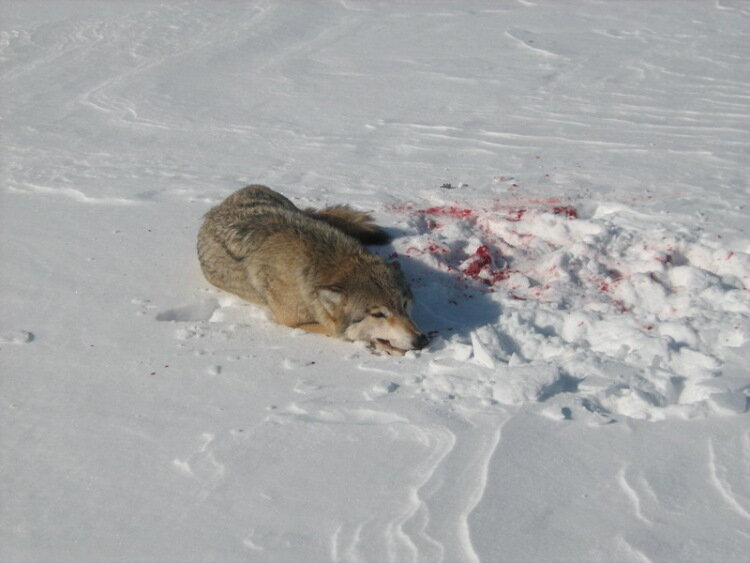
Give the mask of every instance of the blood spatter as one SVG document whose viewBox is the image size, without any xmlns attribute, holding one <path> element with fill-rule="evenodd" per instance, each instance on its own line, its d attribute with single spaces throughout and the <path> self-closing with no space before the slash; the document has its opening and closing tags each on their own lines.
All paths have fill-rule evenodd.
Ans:
<svg viewBox="0 0 750 563">
<path fill-rule="evenodd" d="M 511 209 L 508 209 L 506 219 L 511 222 L 517 222 L 521 221 L 524 216 L 527 212 L 527 209 L 523 208 L 515 208 Z"/>
<path fill-rule="evenodd" d="M 486 244 L 478 247 L 470 257 L 463 262 L 459 270 L 463 275 L 482 282 L 487 285 L 492 285 L 509 277 L 510 273 L 507 269 L 499 269 L 495 267 L 490 247 Z"/>
<path fill-rule="evenodd" d="M 421 210 L 418 212 L 428 215 L 435 215 L 451 217 L 452 218 L 463 219 L 476 216 L 473 209 L 463 208 L 456 206 L 437 206 Z"/>
<path fill-rule="evenodd" d="M 565 205 L 563 206 L 554 206 L 552 209 L 553 214 L 566 216 L 569 219 L 578 219 L 578 212 L 574 207 Z"/>
</svg>

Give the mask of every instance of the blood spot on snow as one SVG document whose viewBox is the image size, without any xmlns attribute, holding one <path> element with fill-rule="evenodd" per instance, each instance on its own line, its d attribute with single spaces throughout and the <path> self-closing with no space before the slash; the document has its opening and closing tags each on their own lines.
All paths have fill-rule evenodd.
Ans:
<svg viewBox="0 0 750 563">
<path fill-rule="evenodd" d="M 465 274 L 476 279 L 478 278 L 481 271 L 486 266 L 492 263 L 492 260 L 487 245 L 479 246 L 474 253 L 475 259 L 467 266 L 461 270 Z"/>
<path fill-rule="evenodd" d="M 563 215 L 570 219 L 578 219 L 578 212 L 574 207 L 565 205 L 566 206 L 554 206 L 552 209 L 553 214 L 558 215 Z"/>
<path fill-rule="evenodd" d="M 617 299 L 612 301 L 612 302 L 615 306 L 617 311 L 620 313 L 624 313 L 630 311 L 630 308 L 627 307 L 622 300 Z"/>
<path fill-rule="evenodd" d="M 466 218 L 474 216 L 474 211 L 471 209 L 454 206 L 437 206 L 421 210 L 420 212 L 427 215 L 434 215 L 447 216 L 453 218 Z"/>
<path fill-rule="evenodd" d="M 471 278 L 482 282 L 487 285 L 493 285 L 500 281 L 507 279 L 511 273 L 506 269 L 497 269 L 493 267 L 493 259 L 488 245 L 480 245 L 459 270 L 465 275 Z"/>
<path fill-rule="evenodd" d="M 508 209 L 508 214 L 505 219 L 512 222 L 520 222 L 523 217 L 526 214 L 527 210 L 523 208 L 518 208 L 514 209 Z"/>
<path fill-rule="evenodd" d="M 473 233 L 479 240 L 475 250 L 464 249 L 459 241 L 448 241 L 442 232 L 434 238 L 427 236 L 398 252 L 409 258 L 431 255 L 436 261 L 440 269 L 451 274 L 458 282 L 477 281 L 485 286 L 484 292 L 494 292 L 494 286 L 510 278 L 511 274 L 518 273 L 523 280 L 527 273 L 524 269 L 511 268 L 517 257 L 525 255 L 525 248 L 533 248 L 539 236 L 535 222 L 540 213 L 549 213 L 570 220 L 579 218 L 577 209 L 557 196 L 544 198 L 509 201 L 504 199 L 485 200 L 479 208 L 462 202 L 420 208 L 412 204 L 393 205 L 391 209 L 405 213 L 419 219 L 421 234 L 428 235 L 434 231 L 461 221 L 461 229 Z M 540 287 L 534 290 L 514 285 L 506 288 L 511 298 L 521 300 L 541 297 L 548 287 Z M 622 276 L 618 271 L 611 271 L 607 278 L 594 282 L 601 292 L 610 292 L 612 283 Z M 556 272 L 554 265 L 551 271 L 544 271 L 542 278 L 554 276 Z M 496 177 L 493 181 L 514 181 L 511 176 Z M 517 182 L 510 187 L 519 188 Z M 390 258 L 395 258 L 398 254 L 394 252 Z"/>
<path fill-rule="evenodd" d="M 449 252 L 450 251 L 446 248 L 433 242 L 431 242 L 426 249 L 427 252 L 432 254 L 439 253 L 445 254 Z"/>
</svg>

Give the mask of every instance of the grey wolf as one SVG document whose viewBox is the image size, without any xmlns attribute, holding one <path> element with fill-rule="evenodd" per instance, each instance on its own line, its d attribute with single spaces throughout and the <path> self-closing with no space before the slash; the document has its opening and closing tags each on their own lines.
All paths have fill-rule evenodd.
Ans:
<svg viewBox="0 0 750 563">
<path fill-rule="evenodd" d="M 391 238 L 367 215 L 342 204 L 320 210 L 297 208 L 289 199 L 265 186 L 251 185 L 237 191 L 206 214 L 198 236 L 198 256 L 203 273 L 209 282 L 250 302 L 267 306 L 275 319 L 280 324 L 351 341 L 364 341 L 377 350 L 392 354 L 423 348 L 429 342 L 410 317 L 412 294 L 397 263 L 390 263 L 366 250 L 363 244 L 384 244 Z"/>
</svg>

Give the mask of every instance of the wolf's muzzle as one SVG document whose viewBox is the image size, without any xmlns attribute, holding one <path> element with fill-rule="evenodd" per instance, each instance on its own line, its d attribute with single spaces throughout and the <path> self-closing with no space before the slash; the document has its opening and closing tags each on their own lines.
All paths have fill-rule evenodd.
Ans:
<svg viewBox="0 0 750 563">
<path fill-rule="evenodd" d="M 429 341 L 428 337 L 423 333 L 418 334 L 415 339 L 413 344 L 414 348 L 418 350 L 424 348 L 429 342 Z"/>
</svg>

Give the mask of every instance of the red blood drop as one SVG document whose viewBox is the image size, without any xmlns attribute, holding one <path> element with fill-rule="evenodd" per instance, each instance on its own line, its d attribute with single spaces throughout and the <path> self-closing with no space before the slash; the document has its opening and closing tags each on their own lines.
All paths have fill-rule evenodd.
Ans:
<svg viewBox="0 0 750 563">
<path fill-rule="evenodd" d="M 570 219 L 574 219 L 578 218 L 578 214 L 576 209 L 571 206 L 556 206 L 552 208 L 553 213 L 557 215 L 564 215 Z"/>
</svg>

